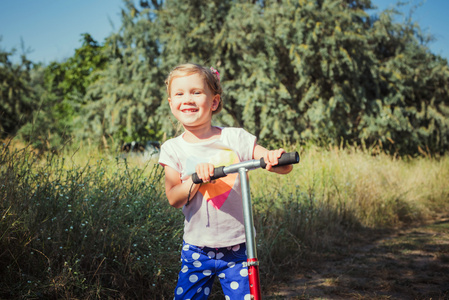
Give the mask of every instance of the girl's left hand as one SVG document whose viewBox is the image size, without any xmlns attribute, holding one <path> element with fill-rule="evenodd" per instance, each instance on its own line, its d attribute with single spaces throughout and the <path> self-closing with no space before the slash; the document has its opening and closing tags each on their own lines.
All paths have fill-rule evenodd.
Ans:
<svg viewBox="0 0 449 300">
<path fill-rule="evenodd" d="M 269 171 L 273 171 L 273 167 L 277 165 L 278 164 L 278 160 L 285 151 L 284 149 L 280 148 L 281 149 L 274 150 L 270 150 L 266 152 L 263 156 L 264 160 L 266 164 L 266 168 L 265 169 Z"/>
</svg>

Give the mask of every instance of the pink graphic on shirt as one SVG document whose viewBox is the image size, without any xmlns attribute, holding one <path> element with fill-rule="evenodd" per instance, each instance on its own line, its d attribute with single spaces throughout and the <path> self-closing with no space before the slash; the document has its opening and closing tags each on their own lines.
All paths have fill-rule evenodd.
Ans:
<svg viewBox="0 0 449 300">
<path fill-rule="evenodd" d="M 230 189 L 229 191 L 225 192 L 225 193 L 213 198 L 209 199 L 208 200 L 215 209 L 219 210 L 224 203 L 229 195 L 231 191 Z"/>
<path fill-rule="evenodd" d="M 220 178 L 210 183 L 204 184 L 200 186 L 199 192 L 203 195 L 204 199 L 210 203 L 215 209 L 219 210 L 225 202 L 230 194 L 237 178 L 238 174 L 234 173 L 235 174 L 230 174 L 225 177 Z M 223 151 L 219 157 L 222 159 L 226 156 L 226 164 L 220 163 L 222 164 L 214 163 L 215 166 L 231 165 L 230 164 L 239 162 L 237 155 L 232 151 Z M 222 154 L 226 153 L 226 155 Z"/>
<path fill-rule="evenodd" d="M 210 204 L 216 209 L 220 209 L 228 197 L 232 190 L 234 184 L 238 174 L 231 174 L 223 178 L 217 179 L 215 182 L 206 184 L 200 187 L 199 191 Z"/>
</svg>

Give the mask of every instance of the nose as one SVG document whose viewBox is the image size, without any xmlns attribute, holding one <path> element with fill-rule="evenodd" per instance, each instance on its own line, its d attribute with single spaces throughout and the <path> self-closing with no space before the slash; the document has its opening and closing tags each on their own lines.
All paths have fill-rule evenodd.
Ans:
<svg viewBox="0 0 449 300">
<path fill-rule="evenodd" d="M 183 100 L 182 98 L 183 103 L 193 103 L 193 98 L 191 94 L 188 94 L 184 95 Z"/>
</svg>

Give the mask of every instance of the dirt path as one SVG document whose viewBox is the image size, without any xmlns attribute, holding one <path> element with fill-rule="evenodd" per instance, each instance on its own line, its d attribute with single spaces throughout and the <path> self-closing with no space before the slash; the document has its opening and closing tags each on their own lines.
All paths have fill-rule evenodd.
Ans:
<svg viewBox="0 0 449 300">
<path fill-rule="evenodd" d="M 449 218 L 446 217 L 427 225 L 400 230 L 393 233 L 386 234 L 376 233 L 365 237 L 358 244 L 345 248 L 336 247 L 334 251 L 320 256 L 306 267 L 290 282 L 282 286 L 265 299 L 434 299 L 449 299 Z"/>
</svg>

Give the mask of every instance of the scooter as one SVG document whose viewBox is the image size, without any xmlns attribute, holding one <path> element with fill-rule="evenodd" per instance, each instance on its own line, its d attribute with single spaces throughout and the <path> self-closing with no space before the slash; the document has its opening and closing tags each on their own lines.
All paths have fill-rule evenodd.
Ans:
<svg viewBox="0 0 449 300">
<path fill-rule="evenodd" d="M 255 300 L 261 300 L 261 294 L 259 274 L 259 262 L 257 256 L 252 208 L 249 183 L 249 180 L 247 175 L 248 171 L 260 168 L 265 168 L 266 164 L 263 158 L 259 160 L 250 160 L 234 164 L 226 167 L 222 166 L 214 169 L 214 175 L 210 178 L 212 180 L 227 176 L 228 174 L 239 173 L 240 177 L 242 196 L 244 222 L 246 238 L 247 256 L 248 276 L 250 287 L 251 298 Z M 291 152 L 289 153 L 283 153 L 278 161 L 278 165 L 274 167 L 299 163 L 300 158 L 298 152 Z M 203 183 L 196 173 L 192 174 L 192 179 L 194 183 Z"/>
</svg>

